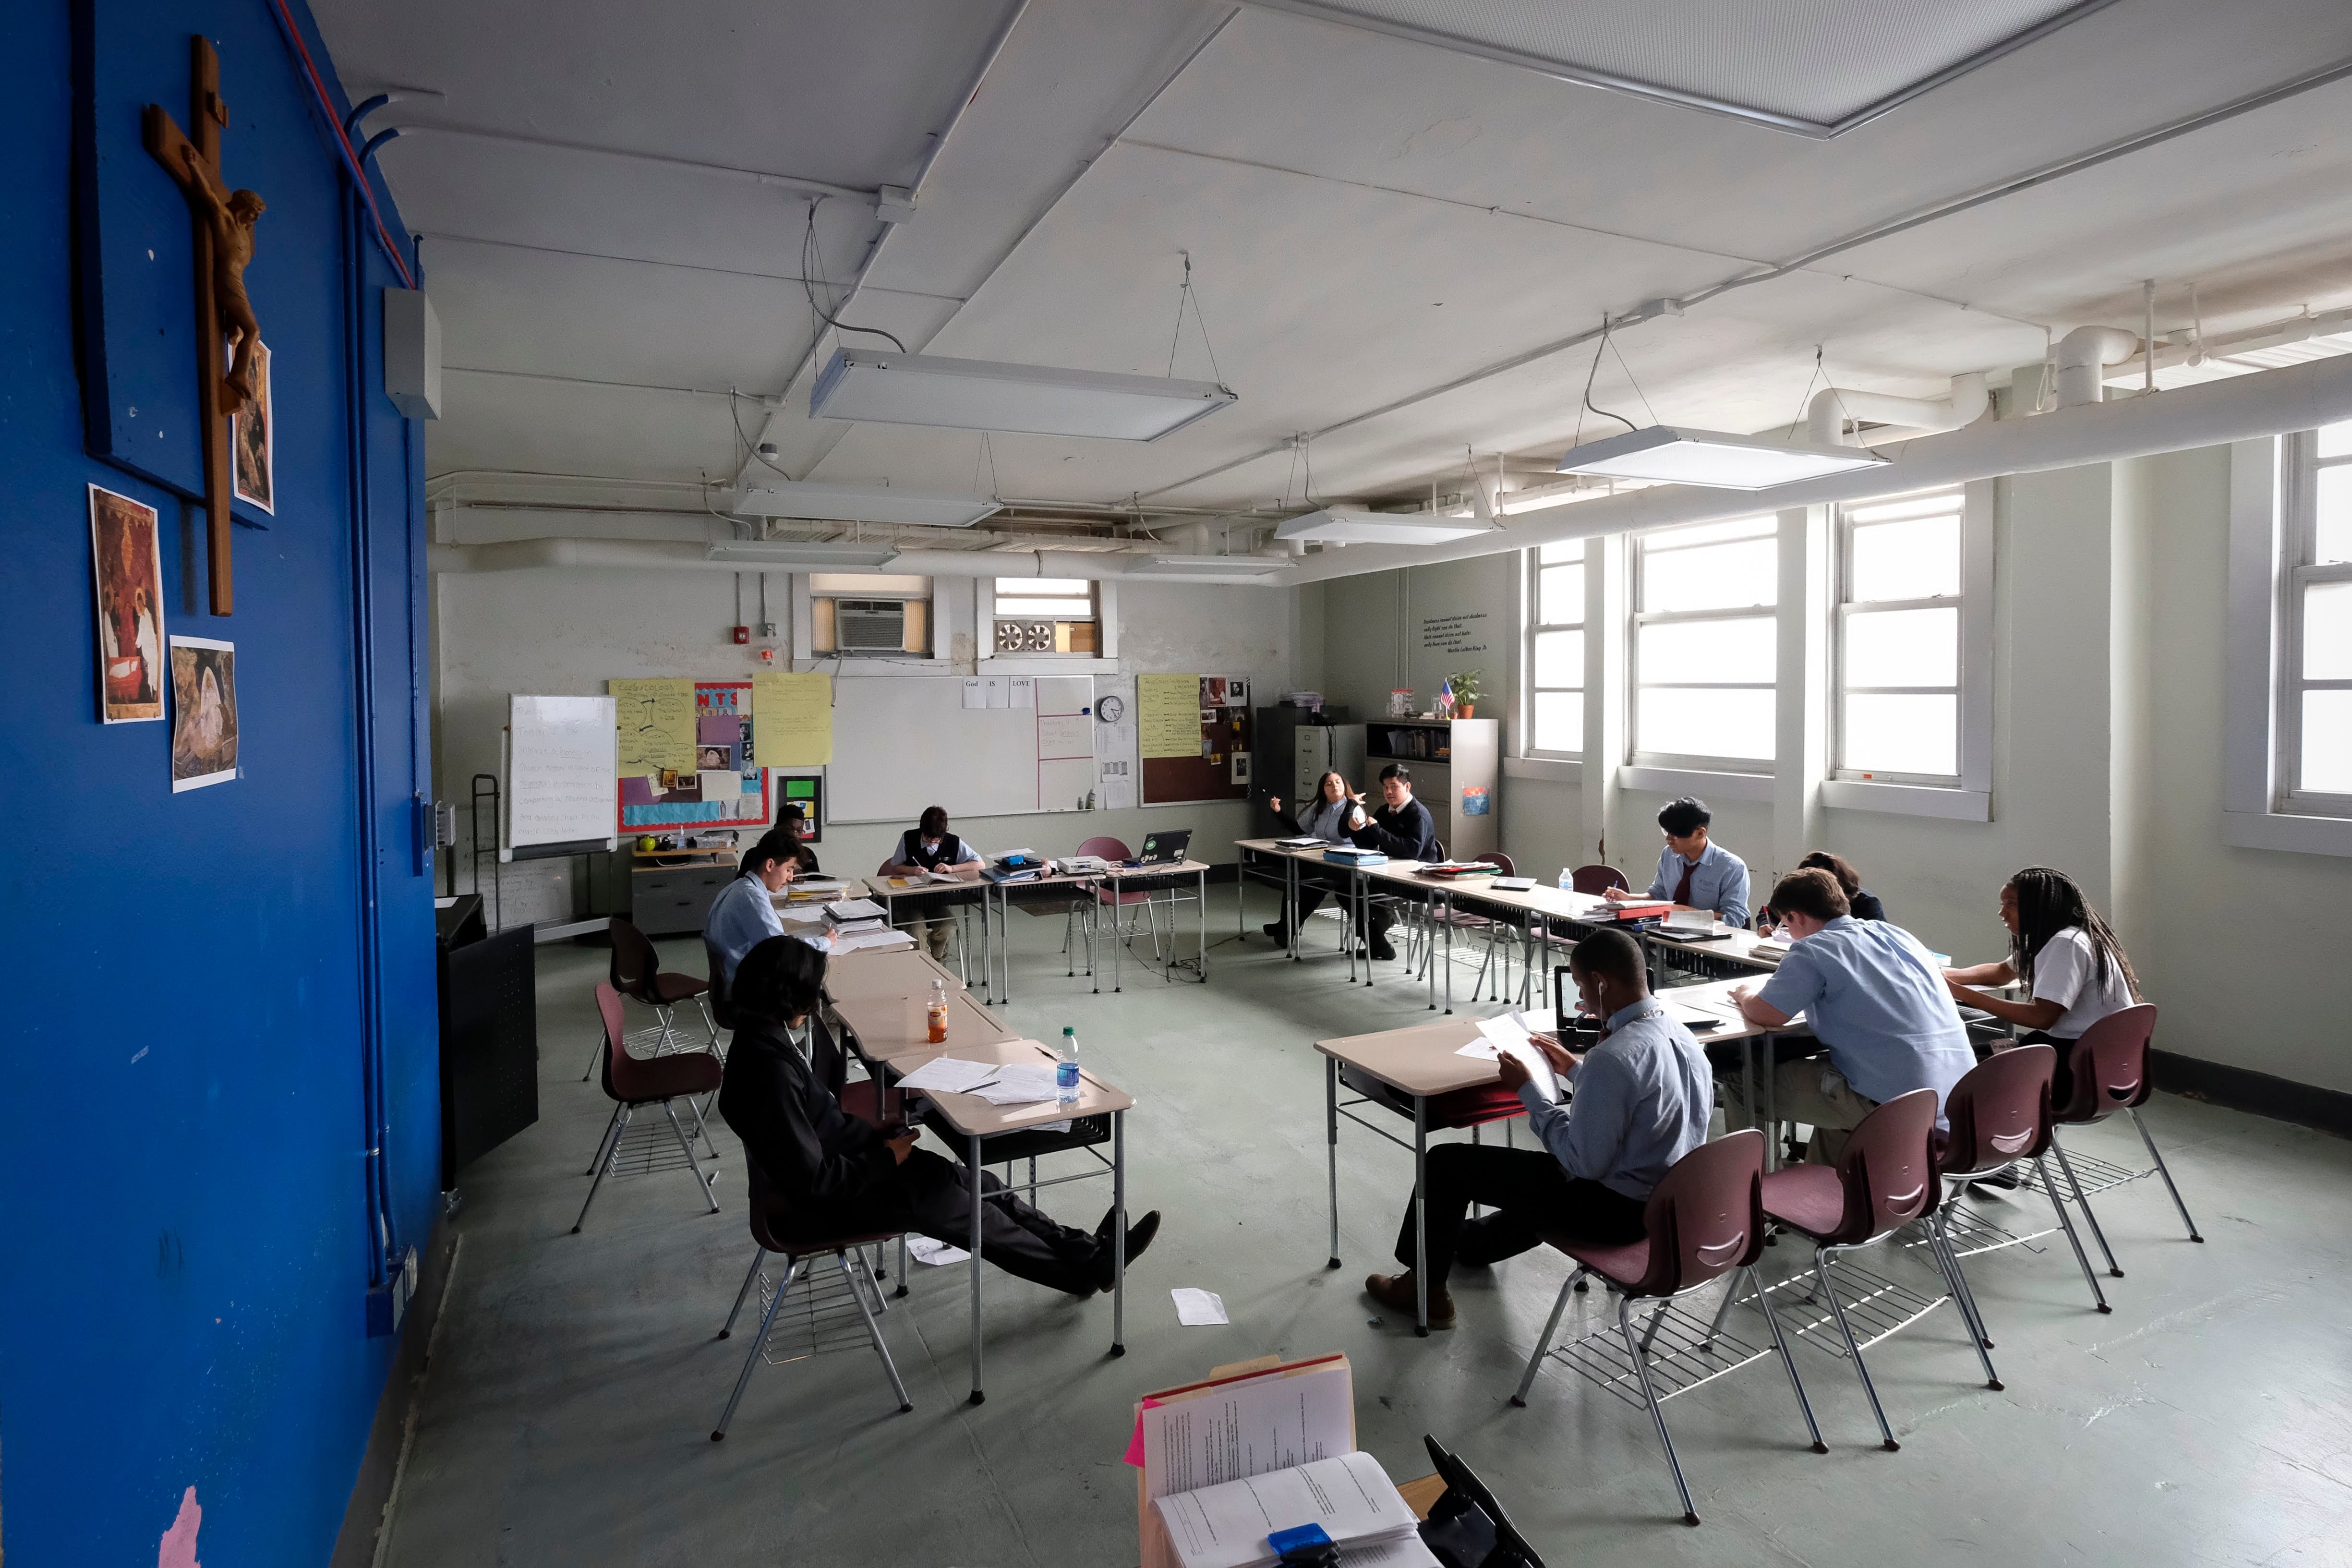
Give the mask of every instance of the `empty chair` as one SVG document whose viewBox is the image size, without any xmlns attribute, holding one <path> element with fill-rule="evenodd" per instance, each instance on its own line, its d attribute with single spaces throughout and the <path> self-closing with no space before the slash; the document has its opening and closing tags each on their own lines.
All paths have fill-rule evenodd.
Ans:
<svg viewBox="0 0 2352 1568">
<path fill-rule="evenodd" d="M 722 1441 L 763 1349 L 782 1301 L 795 1280 L 803 1278 L 805 1260 L 829 1254 L 834 1258 L 899 1404 L 899 1414 L 914 1409 L 875 1318 L 882 1303 L 879 1284 L 865 1261 L 862 1247 L 903 1237 L 897 1232 L 878 1232 L 809 1240 L 787 1237 L 789 1215 L 777 1211 L 775 1196 L 760 1167 L 746 1155 L 750 1200 L 747 1219 L 756 1247 L 748 1273 L 718 1339 L 728 1339 L 765 1260 L 772 1255 L 782 1256 L 786 1263 L 720 1417 L 711 1435 L 711 1442 Z"/>
<path fill-rule="evenodd" d="M 2100 1313 L 2111 1310 L 2048 1171 L 2044 1157 L 2052 1144 L 2051 1085 L 2056 1053 L 2052 1046 L 2036 1044 L 1997 1052 L 1954 1084 L 1946 1100 L 1948 1132 L 1937 1150 L 1937 1164 L 1948 1195 L 1935 1215 L 1945 1250 L 1957 1264 L 1959 1255 L 1950 1231 L 1951 1211 L 1969 1181 L 1997 1173 L 2018 1161 L 2031 1162 L 2066 1235 Z M 1976 1333 L 1990 1346 L 1991 1342 L 1971 1295 L 1963 1294 L 1961 1306 L 1973 1318 Z"/>
<path fill-rule="evenodd" d="M 1599 896 L 1610 889 L 1630 889 L 1630 886 L 1622 871 L 1604 864 L 1589 864 L 1575 868 L 1571 874 L 1571 884 L 1573 891 L 1589 896 Z"/>
<path fill-rule="evenodd" d="M 1482 986 L 1487 989 L 1489 1000 L 1498 1000 L 1509 985 L 1510 955 L 1517 929 L 1504 921 L 1479 913 L 1449 908 L 1440 918 L 1444 924 L 1464 934 L 1483 939 L 1484 949 L 1472 993 L 1474 1001 Z M 1475 863 L 1496 866 L 1503 877 L 1515 877 L 1517 873 L 1511 858 L 1500 851 L 1483 853 Z M 1501 962 L 1498 969 L 1496 961 L 1499 955 Z"/>
<path fill-rule="evenodd" d="M 617 1163 L 622 1138 L 635 1110 L 646 1105 L 659 1105 L 667 1116 L 688 1169 L 713 1214 L 719 1211 L 711 1187 L 716 1175 L 705 1176 L 675 1111 L 673 1100 L 714 1093 L 720 1087 L 723 1067 L 715 1055 L 697 1052 L 642 1060 L 629 1056 L 623 1046 L 623 1015 L 620 996 L 609 984 L 598 984 L 596 995 L 604 1030 L 604 1089 L 616 1103 L 592 1169 L 595 1178 L 572 1232 L 578 1234 L 604 1179 Z"/>
<path fill-rule="evenodd" d="M 1097 920 L 1104 910 L 1110 910 L 1114 940 L 1131 941 L 1136 932 L 1132 924 L 1121 925 L 1119 909 L 1141 905 L 1153 944 L 1155 961 L 1160 956 L 1161 942 L 1157 924 L 1155 900 L 1166 903 L 1173 895 L 1130 889 L 1113 893 L 1110 883 L 1103 882 L 1092 887 L 1093 909 L 1090 912 Z M 1077 854 L 1096 857 L 1116 863 L 1134 858 L 1125 842 L 1113 837 L 1097 836 L 1083 841 Z M 1172 910 L 1171 938 L 1174 932 Z"/>
<path fill-rule="evenodd" d="M 1832 1267 L 1836 1255 L 1879 1242 L 1912 1222 L 1931 1215 L 1939 1204 L 1940 1185 L 1930 1147 L 1938 1099 L 1934 1089 L 1920 1089 L 1881 1103 L 1852 1131 L 1835 1166 L 1802 1165 L 1779 1170 L 1762 1177 L 1762 1205 L 1771 1219 L 1815 1242 L 1813 1266 L 1820 1293 L 1827 1301 L 1890 1451 L 1899 1448 L 1879 1400 L 1844 1306 L 1836 1293 Z M 1991 1390 L 2002 1388 L 1967 1299 L 1957 1261 L 1945 1249 L 1942 1229 L 1930 1224 L 1930 1250 L 1964 1321 Z"/>
<path fill-rule="evenodd" d="M 2147 1056 L 2158 1010 L 2145 1002 L 2112 1014 L 2094 1023 L 2072 1047 L 2073 1093 L 2069 1105 L 2052 1107 L 2056 1127 L 2095 1124 L 2121 1109 L 2128 1114 L 2154 1163 L 2153 1172 L 2134 1172 L 2101 1163 L 2094 1168 L 2094 1181 L 2087 1188 L 2053 1131 L 2051 1143 L 2074 1199 L 2079 1205 L 2114 1278 L 2124 1276 L 2088 1200 L 2088 1192 L 2103 1191 L 2154 1173 L 2161 1177 L 2193 1243 L 2204 1242 L 2138 1110 L 2153 1093 L 2147 1069 Z"/>
<path fill-rule="evenodd" d="M 1570 1236 L 1544 1236 L 1545 1242 L 1575 1260 L 1578 1267 L 1564 1284 L 1511 1403 L 1522 1406 L 1571 1294 L 1589 1275 L 1600 1278 L 1617 1300 L 1617 1329 L 1673 1473 L 1687 1525 L 1700 1523 L 1663 1415 L 1662 1400 L 1768 1352 L 1780 1355 L 1818 1454 L 1827 1451 L 1770 1302 L 1753 1274 L 1767 1229 L 1760 1194 L 1765 1142 L 1762 1132 L 1748 1128 L 1699 1146 L 1675 1163 L 1654 1190 L 1644 1209 L 1645 1239 L 1624 1245 L 1593 1245 Z M 1757 1352 L 1722 1366 L 1703 1365 L 1706 1375 L 1658 1394 L 1652 1368 L 1652 1351 L 1675 1299 L 1728 1275 L 1752 1289 L 1771 1332 L 1774 1352 Z M 1638 1338 L 1629 1314 L 1635 1300 L 1654 1300 L 1659 1303 Z M 1697 1359 L 1696 1340 L 1674 1341 L 1670 1360 Z M 1570 1364 L 1594 1380 L 1606 1382 L 1580 1359 Z M 1712 1356 L 1718 1334 L 1705 1340 L 1705 1353 Z"/>
<path fill-rule="evenodd" d="M 614 916 L 607 922 L 611 951 L 609 976 L 613 989 L 654 1009 L 661 1035 L 656 1055 L 683 1047 L 674 1030 L 674 1010 L 678 1004 L 693 999 L 701 1009 L 709 1037 L 709 1050 L 719 1051 L 718 1026 L 705 999 L 710 984 L 689 975 L 661 971 L 657 952 L 650 940 L 624 917 Z M 593 1057 L 588 1072 L 583 1074 L 583 1081 L 596 1071 Z"/>
</svg>

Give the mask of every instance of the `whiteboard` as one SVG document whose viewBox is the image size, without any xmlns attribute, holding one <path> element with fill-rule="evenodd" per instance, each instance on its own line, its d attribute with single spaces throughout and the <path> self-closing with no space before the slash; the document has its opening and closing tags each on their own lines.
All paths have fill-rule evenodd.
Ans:
<svg viewBox="0 0 2352 1568">
<path fill-rule="evenodd" d="M 614 698 L 514 695 L 510 695 L 505 793 L 507 822 L 499 858 L 508 861 L 535 847 L 583 845 L 591 841 L 609 849 L 616 844 L 615 780 L 616 776 L 615 703 Z"/>
<path fill-rule="evenodd" d="M 1032 709 L 963 707 L 963 677 L 893 676 L 836 680 L 834 755 L 826 769 L 829 823 L 914 823 L 928 805 L 943 805 L 953 817 L 1033 813 L 1039 809 L 1035 711 Z"/>
</svg>

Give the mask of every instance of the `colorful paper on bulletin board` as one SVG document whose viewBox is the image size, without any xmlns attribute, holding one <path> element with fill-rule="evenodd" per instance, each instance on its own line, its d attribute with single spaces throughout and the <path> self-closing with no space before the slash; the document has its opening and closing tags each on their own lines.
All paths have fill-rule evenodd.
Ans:
<svg viewBox="0 0 2352 1568">
<path fill-rule="evenodd" d="M 767 768 L 821 766 L 832 763 L 833 746 L 832 679 L 823 673 L 758 672 L 753 675 L 752 716 L 761 733 L 758 752 L 760 763 Z"/>
<path fill-rule="evenodd" d="M 693 770 L 695 766 L 695 682 L 687 679 L 610 679 L 607 689 L 616 701 L 617 774 L 622 777 L 655 775 L 664 770 Z"/>
<path fill-rule="evenodd" d="M 1203 751 L 1199 703 L 1200 678 L 1196 675 L 1146 675 L 1138 676 L 1139 754 L 1144 759 L 1201 756 Z"/>
<path fill-rule="evenodd" d="M 625 747 L 630 688 L 684 688 L 683 760 L 675 764 L 623 766 L 618 805 L 620 826 L 625 833 L 719 827 L 758 828 L 771 818 L 768 776 L 752 756 L 752 688 L 750 682 L 680 680 L 615 680 L 609 683 L 621 709 Z"/>
<path fill-rule="evenodd" d="M 1486 786 L 1470 785 L 1461 789 L 1461 814 L 1465 816 L 1483 816 L 1490 815 L 1490 794 Z"/>
</svg>

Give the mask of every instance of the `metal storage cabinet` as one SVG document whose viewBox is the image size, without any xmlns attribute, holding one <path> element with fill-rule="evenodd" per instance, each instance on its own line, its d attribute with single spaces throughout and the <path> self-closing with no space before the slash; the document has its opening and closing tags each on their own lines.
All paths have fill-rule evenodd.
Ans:
<svg viewBox="0 0 2352 1568">
<path fill-rule="evenodd" d="M 1366 721 L 1365 767 L 1368 805 L 1379 803 L 1378 773 L 1391 762 L 1403 763 L 1412 773 L 1416 795 L 1432 813 L 1438 837 L 1453 858 L 1471 859 L 1499 847 L 1499 721 L 1474 719 L 1444 721 L 1390 719 Z"/>
<path fill-rule="evenodd" d="M 649 937 L 701 932 L 709 910 L 719 894 L 736 878 L 733 865 L 691 865 L 664 868 L 637 868 L 631 874 L 632 905 L 631 922 Z"/>
</svg>

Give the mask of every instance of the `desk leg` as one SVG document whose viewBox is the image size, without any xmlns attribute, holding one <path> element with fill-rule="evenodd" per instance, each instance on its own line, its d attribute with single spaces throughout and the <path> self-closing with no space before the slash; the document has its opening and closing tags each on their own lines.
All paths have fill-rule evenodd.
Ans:
<svg viewBox="0 0 2352 1568">
<path fill-rule="evenodd" d="M 1451 998 L 1451 980 L 1453 970 L 1453 955 L 1454 923 L 1453 917 L 1455 911 L 1452 894 L 1449 890 L 1444 896 L 1444 903 L 1441 912 L 1444 920 L 1445 938 L 1444 968 L 1445 1014 L 1449 1016 L 1453 1013 Z"/>
<path fill-rule="evenodd" d="M 1415 1160 L 1414 1225 L 1416 1304 L 1415 1334 L 1424 1338 L 1429 1334 L 1427 1308 L 1426 1197 L 1426 1161 L 1427 1102 L 1423 1097 L 1414 1097 L 1414 1147 Z"/>
<path fill-rule="evenodd" d="M 1123 1332 L 1125 1235 L 1128 1226 L 1124 1193 L 1124 1110 L 1113 1113 L 1114 1148 L 1114 1215 L 1113 1236 L 1114 1258 L 1114 1330 L 1112 1355 L 1124 1356 Z"/>
<path fill-rule="evenodd" d="M 1114 875 L 1112 881 L 1113 898 L 1111 907 L 1113 921 L 1112 948 L 1115 994 L 1122 990 L 1121 973 L 1124 941 L 1120 928 L 1120 917 L 1122 887 L 1119 879 Z"/>
<path fill-rule="evenodd" d="M 1249 851 L 1240 851 L 1240 858 L 1237 863 L 1236 889 L 1236 942 L 1243 940 L 1245 935 L 1245 916 L 1244 895 L 1249 866 Z M 1205 907 L 1204 903 L 1202 918 L 1205 926 Z"/>
<path fill-rule="evenodd" d="M 1198 874 L 1199 947 L 1200 956 L 1199 983 L 1205 985 L 1208 981 L 1206 928 L 1207 920 L 1206 886 L 1206 863 Z M 1173 946 L 1174 935 L 1171 929 L 1171 952 Z"/>
<path fill-rule="evenodd" d="M 1777 1111 L 1777 1042 L 1773 1036 L 1769 1033 L 1759 1036 L 1762 1058 L 1762 1091 L 1765 1103 L 1767 1145 L 1764 1168 L 1769 1172 L 1779 1168 L 1780 1125 Z"/>
<path fill-rule="evenodd" d="M 1327 1268 L 1336 1269 L 1340 1267 L 1337 1207 L 1336 1153 L 1339 1131 L 1337 1098 L 1339 1090 L 1338 1062 L 1336 1057 L 1326 1057 L 1327 1097 L 1327 1166 L 1328 1188 L 1329 1248 Z"/>
<path fill-rule="evenodd" d="M 1003 978 L 1003 1000 L 1009 1004 L 1011 997 L 1012 956 L 1009 937 L 1009 908 L 1010 895 L 1008 887 L 998 888 L 997 945 L 1002 948 Z"/>
<path fill-rule="evenodd" d="M 984 1201 L 981 1139 L 975 1135 L 968 1139 L 967 1165 L 970 1175 L 971 1208 L 968 1268 L 970 1286 L 970 1354 L 972 1383 L 968 1402 L 975 1405 L 984 1402 L 982 1381 L 982 1205 Z"/>
<path fill-rule="evenodd" d="M 1300 913 L 1301 886 L 1300 862 L 1297 856 L 1286 857 L 1286 900 L 1281 917 L 1288 922 L 1289 933 L 1288 940 L 1289 956 L 1294 963 L 1302 962 L 1300 949 L 1303 937 L 1303 918 Z"/>
<path fill-rule="evenodd" d="M 1343 947 L 1346 951 L 1349 963 L 1349 982 L 1352 986 L 1356 978 L 1356 943 L 1360 928 L 1358 903 L 1358 891 L 1360 874 L 1350 870 L 1345 889 L 1339 893 L 1343 913 Z"/>
<path fill-rule="evenodd" d="M 1356 889 L 1357 919 L 1351 943 L 1362 943 L 1365 955 L 1365 985 L 1373 986 L 1376 977 L 1370 952 L 1369 911 L 1371 896 L 1369 889 L 1369 878 L 1360 870 L 1354 872 L 1354 886 Z M 1351 956 L 1355 950 L 1352 944 L 1350 950 Z"/>
<path fill-rule="evenodd" d="M 1086 925 L 1087 948 L 1088 974 L 1092 983 L 1093 994 L 1099 994 L 1099 979 L 1096 940 L 1102 903 L 1099 897 L 1100 884 L 1089 884 L 1087 890 L 1088 904 Z"/>
</svg>

